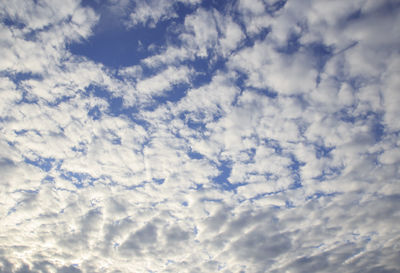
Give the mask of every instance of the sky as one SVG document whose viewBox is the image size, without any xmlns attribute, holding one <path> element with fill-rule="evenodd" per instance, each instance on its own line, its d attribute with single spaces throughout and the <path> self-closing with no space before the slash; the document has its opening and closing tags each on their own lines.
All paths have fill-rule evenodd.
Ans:
<svg viewBox="0 0 400 273">
<path fill-rule="evenodd" d="M 396 0 L 231 0 L 227 1 L 209 0 L 13 0 L 0 3 L 0 273 L 56 272 L 67 273 L 184 272 L 261 273 L 352 272 L 375 273 L 400 272 L 400 2 Z"/>
</svg>

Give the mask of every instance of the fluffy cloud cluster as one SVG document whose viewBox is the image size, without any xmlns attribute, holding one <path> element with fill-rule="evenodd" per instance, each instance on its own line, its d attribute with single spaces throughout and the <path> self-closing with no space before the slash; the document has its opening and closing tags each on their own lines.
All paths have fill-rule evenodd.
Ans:
<svg viewBox="0 0 400 273">
<path fill-rule="evenodd" d="M 365 272 L 400 272 L 400 235 L 397 226 L 400 221 L 400 109 L 399 2 L 390 0 L 325 1 L 281 1 L 241 0 L 218 4 L 213 1 L 112 1 L 106 5 L 75 1 L 24 1 L 0 2 L 0 95 L 0 272 Z M 164 26 L 165 45 L 145 48 L 147 55 L 130 66 L 111 68 L 96 60 L 74 54 L 70 49 L 70 44 L 87 42 L 112 17 L 115 23 L 108 27 L 150 30 Z"/>
</svg>

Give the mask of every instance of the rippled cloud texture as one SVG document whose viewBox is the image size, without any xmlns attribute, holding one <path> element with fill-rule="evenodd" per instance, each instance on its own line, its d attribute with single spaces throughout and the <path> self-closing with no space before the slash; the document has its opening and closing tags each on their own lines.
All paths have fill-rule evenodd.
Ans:
<svg viewBox="0 0 400 273">
<path fill-rule="evenodd" d="M 179 0 L 154 0 L 144 1 L 14 0 L 0 2 L 0 272 L 334 272 L 400 272 L 400 2 L 395 0 L 306 0 L 302 1 L 252 0 L 223 1 Z"/>
</svg>

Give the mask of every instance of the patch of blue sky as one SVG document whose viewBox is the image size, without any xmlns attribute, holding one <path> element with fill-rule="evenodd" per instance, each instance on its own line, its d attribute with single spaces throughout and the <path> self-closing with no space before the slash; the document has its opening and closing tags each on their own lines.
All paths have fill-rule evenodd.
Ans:
<svg viewBox="0 0 400 273">
<path fill-rule="evenodd" d="M 121 245 L 118 243 L 114 243 L 113 246 L 114 249 L 119 247 Z"/>
<path fill-rule="evenodd" d="M 219 160 L 220 165 L 218 166 L 217 167 L 220 172 L 221 173 L 217 176 L 212 178 L 212 180 L 215 186 L 219 189 L 225 191 L 232 191 L 235 193 L 237 192 L 237 188 L 244 185 L 245 185 L 249 184 L 245 182 L 241 183 L 230 183 L 229 179 L 232 169 L 232 162 L 227 161 L 223 161 Z"/>
<path fill-rule="evenodd" d="M 274 149 L 274 152 L 279 155 L 282 155 L 283 150 L 278 140 L 273 139 L 269 138 L 262 138 L 261 143 L 261 144 L 266 146 L 267 147 Z"/>
<path fill-rule="evenodd" d="M 206 125 L 204 122 L 191 119 L 189 119 L 186 121 L 186 125 L 191 129 L 195 130 L 199 132 L 205 132 L 207 130 Z"/>
<path fill-rule="evenodd" d="M 313 60 L 312 63 L 314 67 L 318 72 L 318 75 L 316 81 L 316 85 L 320 85 L 319 84 L 321 80 L 320 75 L 323 71 L 326 63 L 327 63 L 330 58 L 334 56 L 334 47 L 332 46 L 328 46 L 322 43 L 318 42 L 313 42 L 315 43 L 307 44 L 306 49 Z"/>
<path fill-rule="evenodd" d="M 338 195 L 342 193 L 337 192 L 329 193 L 319 192 L 317 192 L 313 194 L 306 197 L 306 200 L 313 200 L 322 198 L 327 197 L 333 197 Z"/>
<path fill-rule="evenodd" d="M 208 49 L 207 57 L 196 57 L 193 61 L 189 60 L 182 63 L 187 65 L 195 70 L 196 74 L 191 81 L 191 85 L 195 88 L 202 86 L 210 82 L 215 72 L 219 71 L 224 69 L 226 61 L 222 56 L 216 55 L 213 49 Z"/>
<path fill-rule="evenodd" d="M 330 58 L 334 56 L 334 52 L 335 48 L 332 46 L 328 46 L 321 42 L 315 42 L 308 44 L 301 44 L 300 39 L 302 35 L 299 33 L 291 33 L 284 46 L 279 46 L 276 50 L 282 54 L 291 55 L 297 52 L 302 48 L 306 51 L 310 59 L 310 62 L 313 66 L 319 73 L 316 80 L 317 86 L 320 82 L 320 74 L 324 69 L 325 65 Z"/>
<path fill-rule="evenodd" d="M 99 107 L 97 106 L 95 106 L 90 109 L 89 108 L 88 115 L 89 116 L 94 120 L 99 120 L 101 118 L 102 114 L 102 113 Z"/>
<path fill-rule="evenodd" d="M 18 92 L 21 92 L 22 98 L 16 101 L 16 105 L 19 105 L 24 103 L 33 104 L 38 102 L 38 97 L 34 96 L 29 92 L 28 92 L 24 86 L 24 82 L 28 80 L 35 80 L 40 81 L 43 79 L 43 75 L 37 74 L 30 72 L 18 72 L 8 71 L 2 70 L 4 71 L 0 71 L 0 76 L 5 77 L 6 77 L 10 80 L 17 86 Z"/>
<path fill-rule="evenodd" d="M 47 175 L 46 177 L 42 179 L 41 183 L 45 184 L 46 183 L 54 183 L 55 180 L 53 176 Z"/>
<path fill-rule="evenodd" d="M 30 194 L 35 194 L 39 193 L 39 190 L 37 189 L 33 190 L 31 189 L 18 189 L 13 192 L 18 192 Z"/>
<path fill-rule="evenodd" d="M 41 80 L 43 79 L 43 75 L 32 73 L 34 72 L 15 72 L 2 70 L 1 72 L 0 70 L 0 76 L 8 77 L 11 80 L 16 84 L 20 84 L 22 82 L 26 80 L 30 80 L 32 79 L 37 80 Z"/>
<path fill-rule="evenodd" d="M 114 68 L 120 68 L 139 64 L 144 59 L 163 49 L 166 44 L 181 46 L 181 42 L 177 35 L 167 35 L 167 33 L 175 33 L 177 25 L 183 23 L 185 16 L 193 12 L 196 7 L 176 2 L 173 7 L 178 16 L 159 21 L 153 26 L 142 25 L 142 24 L 128 28 L 121 22 L 111 22 L 113 17 L 108 10 L 109 8 L 106 3 L 96 3 L 96 1 L 83 1 L 83 4 L 91 7 L 101 14 L 100 21 L 95 28 L 95 33 L 85 41 L 78 43 L 73 43 L 69 45 L 69 50 L 74 54 L 84 56 L 92 60 Z M 148 70 L 143 66 L 144 72 L 153 73 L 158 70 L 154 68 Z M 127 10 L 134 10 L 134 7 L 127 7 Z"/>
<path fill-rule="evenodd" d="M 322 71 L 327 61 L 333 56 L 334 52 L 334 48 L 335 47 L 326 45 L 323 43 L 319 42 L 315 42 L 305 45 L 306 49 L 309 53 L 310 56 L 312 56 L 314 65 L 316 69 L 320 72 Z"/>
<path fill-rule="evenodd" d="M 310 123 L 305 121 L 300 118 L 296 118 L 298 119 L 294 119 L 294 120 L 296 123 L 299 134 L 303 137 L 307 130 L 310 125 Z M 296 143 L 296 141 L 288 141 L 291 143 Z"/>
<path fill-rule="evenodd" d="M 235 71 L 236 75 L 234 76 L 236 76 L 233 80 L 236 87 L 237 87 L 241 90 L 241 94 L 243 91 L 246 87 L 246 81 L 248 78 L 248 74 L 242 71 L 238 70 Z"/>
<path fill-rule="evenodd" d="M 221 12 L 224 12 L 228 7 L 236 2 L 235 0 L 220 1 L 216 0 L 203 0 L 201 3 L 201 7 L 202 7 L 208 10 L 213 9 L 215 9 Z"/>
<path fill-rule="evenodd" d="M 189 189 L 197 191 L 205 189 L 204 188 L 204 184 L 200 183 L 194 183 L 194 185 L 189 188 Z"/>
<path fill-rule="evenodd" d="M 153 178 L 152 181 L 157 184 L 160 185 L 161 185 L 165 182 L 165 178 Z"/>
<path fill-rule="evenodd" d="M 354 124 L 357 122 L 364 122 L 370 124 L 370 135 L 376 142 L 380 142 L 385 135 L 385 126 L 383 123 L 383 117 L 382 113 L 372 111 L 368 111 L 358 114 L 353 114 L 352 107 L 345 108 L 336 113 L 335 114 L 338 119 L 342 121 Z"/>
<path fill-rule="evenodd" d="M 12 27 L 19 29 L 23 29 L 27 25 L 19 21 L 9 17 L 8 15 L 7 17 L 0 18 L 2 22 L 5 26 Z"/>
<path fill-rule="evenodd" d="M 362 75 L 358 74 L 359 75 L 354 75 L 350 76 L 346 75 L 344 77 L 344 81 L 346 81 L 353 89 L 353 90 L 357 91 L 361 88 L 365 86 L 366 86 L 367 83 L 375 82 L 379 80 L 379 78 L 371 76 L 366 75 Z"/>
<path fill-rule="evenodd" d="M 259 29 L 257 33 L 255 33 L 249 34 L 245 32 L 246 35 L 244 40 L 238 47 L 234 52 L 236 51 L 240 51 L 242 49 L 250 47 L 253 47 L 255 43 L 260 41 L 264 41 L 267 36 L 271 31 L 271 28 L 269 27 L 263 27 Z M 236 21 L 240 26 L 241 24 L 241 23 Z"/>
<path fill-rule="evenodd" d="M 345 122 L 354 123 L 360 121 L 365 121 L 370 120 L 376 122 L 374 123 L 379 123 L 382 119 L 382 114 L 378 112 L 371 111 L 367 111 L 355 114 L 354 112 L 356 105 L 353 105 L 349 107 L 343 108 L 339 111 L 335 113 L 335 117 L 340 120 Z"/>
<path fill-rule="evenodd" d="M 241 151 L 242 152 L 247 154 L 249 158 L 248 159 L 243 161 L 245 163 L 254 163 L 254 158 L 256 154 L 256 148 L 251 148 Z"/>
<path fill-rule="evenodd" d="M 195 5 L 187 5 L 181 2 L 175 2 L 174 5 L 174 9 L 176 12 L 178 16 L 179 17 L 173 18 L 173 19 L 175 23 L 183 23 L 185 19 L 186 16 L 196 11 L 198 7 Z"/>
<path fill-rule="evenodd" d="M 14 133 L 18 136 L 24 135 L 30 131 L 31 130 L 24 129 L 20 129 L 22 130 L 14 130 Z M 35 133 L 39 135 L 41 134 L 37 131 L 35 130 L 34 130 Z"/>
<path fill-rule="evenodd" d="M 53 107 L 57 107 L 59 104 L 67 102 L 76 97 L 76 95 L 70 95 L 68 96 L 65 95 L 57 97 L 52 101 L 49 101 L 45 102 L 48 106 Z"/>
<path fill-rule="evenodd" d="M 11 214 L 15 213 L 20 205 L 31 200 L 35 198 L 35 197 L 39 192 L 39 190 L 35 189 L 36 190 L 26 189 L 18 189 L 12 192 L 15 193 L 24 193 L 25 198 L 17 202 L 16 203 L 15 205 L 8 210 L 7 215 L 11 215 Z"/>
<path fill-rule="evenodd" d="M 276 48 L 277 52 L 279 52 L 283 54 L 290 55 L 295 53 L 298 52 L 302 45 L 301 45 L 300 41 L 301 35 L 296 33 L 290 33 L 285 45 Z"/>
<path fill-rule="evenodd" d="M 78 152 L 84 155 L 88 154 L 87 153 L 88 148 L 87 147 L 86 143 L 82 142 L 81 142 L 77 145 L 72 147 L 71 150 L 75 152 Z"/>
<path fill-rule="evenodd" d="M 270 14 L 271 15 L 275 15 L 275 13 L 282 9 L 286 5 L 287 1 L 288 0 L 278 0 L 271 3 L 272 4 L 267 4 L 266 7 L 266 12 Z"/>
<path fill-rule="evenodd" d="M 195 8 L 178 3 L 174 6 L 177 12 L 178 17 L 158 22 L 155 27 L 151 27 L 141 26 L 128 29 L 122 24 L 118 24 L 110 29 L 101 29 L 105 22 L 100 21 L 93 36 L 89 37 L 87 41 L 70 44 L 69 49 L 73 54 L 82 55 L 92 60 L 106 65 L 110 67 L 119 68 L 134 65 L 140 65 L 142 60 L 149 56 L 154 54 L 157 49 L 162 49 L 165 44 L 182 46 L 179 35 L 167 35 L 174 33 L 176 24 L 183 22 L 185 15 L 192 13 Z M 194 88 L 204 85 L 210 82 L 216 71 L 223 70 L 225 66 L 226 59 L 216 53 L 212 48 L 208 50 L 208 56 L 204 58 L 197 57 L 193 60 L 184 60 L 182 64 L 194 69 L 196 73 L 191 80 L 190 84 L 182 84 L 174 85 L 162 95 L 153 97 L 153 101 L 149 104 L 143 109 L 150 111 L 167 102 L 174 102 L 178 101 L 185 96 L 189 87 Z M 127 109 L 122 107 L 122 98 L 115 98 L 101 93 L 100 97 L 106 97 L 110 105 L 111 114 L 129 114 L 137 112 L 136 108 Z M 200 4 L 205 8 L 215 8 L 222 11 L 229 5 L 228 1 L 204 1 Z M 148 77 L 157 74 L 162 67 L 154 68 L 149 68 L 142 64 L 143 76 Z M 259 37 L 247 38 L 247 43 L 251 44 L 258 39 L 264 39 L 269 30 L 259 32 Z M 95 108 L 90 110 L 89 115 L 95 119 L 100 119 L 101 113 Z M 99 5 L 94 5 L 94 9 L 102 9 Z M 95 94 L 102 92 L 97 86 Z M 274 96 L 272 93 L 265 92 L 268 95 Z M 88 2 L 84 5 L 93 5 Z M 235 0 L 230 3 L 234 4 Z"/>
<path fill-rule="evenodd" d="M 37 104 L 39 102 L 39 98 L 38 97 L 28 93 L 29 92 L 23 91 L 22 94 L 22 98 L 18 101 L 16 101 L 16 105 L 25 104 Z"/>
<path fill-rule="evenodd" d="M 204 132 L 207 130 L 206 125 L 206 123 L 202 121 L 205 117 L 205 115 L 204 113 L 200 113 L 196 115 L 193 116 L 193 113 L 186 111 L 180 114 L 179 113 L 179 118 L 184 121 L 187 126 L 191 129 L 196 130 L 200 132 Z"/>
<path fill-rule="evenodd" d="M 295 208 L 295 206 L 293 202 L 288 200 L 286 200 L 285 203 L 285 208 Z"/>
<path fill-rule="evenodd" d="M 193 9 L 178 2 L 175 6 L 179 17 L 160 22 L 154 28 L 146 27 L 140 27 L 128 29 L 121 24 L 111 30 L 103 30 L 99 27 L 93 36 L 86 41 L 69 45 L 69 49 L 72 53 L 83 56 L 111 67 L 121 67 L 141 64 L 141 60 L 153 54 L 155 50 L 148 50 L 149 45 L 153 48 L 159 48 L 167 42 L 181 46 L 178 35 L 167 35 L 169 31 L 172 34 L 175 23 L 183 20 L 184 16 L 193 11 Z M 193 68 L 197 72 L 195 77 L 191 81 L 191 85 L 195 88 L 210 82 L 213 74 L 217 71 L 224 68 L 226 60 L 220 56 L 216 55 L 213 49 L 209 49 L 207 58 L 196 58 L 192 61 L 188 60 L 184 61 L 183 64 Z M 173 92 L 169 92 L 166 96 L 161 96 L 160 101 L 176 101 L 185 95 L 185 86 L 174 86 Z M 205 8 L 216 8 L 222 11 L 227 4 L 226 1 L 203 1 L 202 4 Z M 142 66 L 145 77 L 157 73 L 157 68 L 146 68 L 146 66 Z M 268 30 L 259 32 L 262 37 L 257 37 L 247 38 L 249 44 L 253 43 L 258 39 L 264 39 L 268 32 Z M 177 38 L 173 41 L 169 41 L 173 37 Z M 103 25 L 100 21 L 99 25 Z"/>
<path fill-rule="evenodd" d="M 11 215 L 12 213 L 16 212 L 16 207 L 13 207 L 9 209 L 7 213 L 7 216 Z"/>
<path fill-rule="evenodd" d="M 31 165 L 35 166 L 41 169 L 46 172 L 50 171 L 54 165 L 54 163 L 57 161 L 53 158 L 46 158 L 39 156 L 38 156 L 34 159 L 24 158 L 24 162 Z"/>
<path fill-rule="evenodd" d="M 275 91 L 268 88 L 263 88 L 249 87 L 246 89 L 256 92 L 258 94 L 266 96 L 272 99 L 276 98 L 278 95 L 279 94 Z"/>
<path fill-rule="evenodd" d="M 123 107 L 123 98 L 115 95 L 102 87 L 95 85 L 90 85 L 90 86 L 86 88 L 86 92 L 100 98 L 102 98 L 106 100 L 109 106 L 107 114 L 110 114 L 114 116 L 118 116 L 122 114 L 129 114 L 133 112 L 138 112 L 138 109 L 134 107 L 129 108 L 127 107 Z"/>
<path fill-rule="evenodd" d="M 353 107 L 346 107 L 348 108 L 343 108 L 339 111 L 335 113 L 335 115 L 339 120 L 350 123 L 354 123 L 356 121 L 356 117 L 352 114 Z"/>
<path fill-rule="evenodd" d="M 121 138 L 120 137 L 116 137 L 112 139 L 111 142 L 113 145 L 121 145 Z"/>
<path fill-rule="evenodd" d="M 284 192 L 284 190 L 277 190 L 279 191 L 270 192 L 266 192 L 260 193 L 253 197 L 248 200 L 252 201 L 259 200 L 265 198 L 269 196 L 273 196 Z M 278 207 L 280 206 L 275 206 Z"/>
<path fill-rule="evenodd" d="M 237 13 L 233 8 L 239 2 L 236 0 L 229 0 L 225 1 L 213 0 L 203 0 L 201 3 L 201 7 L 202 7 L 209 10 L 210 9 L 215 9 L 224 14 L 228 13 L 234 15 Z M 279 0 L 277 1 L 272 2 L 274 3 L 269 3 L 263 2 L 265 11 L 266 12 L 272 15 L 273 15 L 278 11 L 283 8 L 287 1 L 288 0 Z"/>
<path fill-rule="evenodd" d="M 345 18 L 344 23 L 351 23 L 351 21 L 355 21 L 361 18 L 362 13 L 361 9 L 357 9 L 357 10 L 351 13 Z"/>
<path fill-rule="evenodd" d="M 204 154 L 203 156 L 202 154 L 192 150 L 191 150 L 187 152 L 188 156 L 192 159 L 202 159 L 204 158 Z"/>
<path fill-rule="evenodd" d="M 314 180 L 321 182 L 328 181 L 336 177 L 340 176 L 344 168 L 344 166 L 329 166 L 331 167 L 326 167 L 326 168 L 322 170 L 320 175 L 313 177 Z"/>
<path fill-rule="evenodd" d="M 88 115 L 94 120 L 99 120 L 105 114 L 113 116 L 123 116 L 128 118 L 135 123 L 145 128 L 148 128 L 150 124 L 148 122 L 141 118 L 139 114 L 140 110 L 137 106 L 124 106 L 123 102 L 123 98 L 116 96 L 112 93 L 100 86 L 95 85 L 91 85 L 85 89 L 86 95 L 91 94 L 95 96 L 106 100 L 108 104 L 108 109 L 104 112 L 100 111 L 99 107 L 93 107 L 88 110 Z"/>
<path fill-rule="evenodd" d="M 240 98 L 244 91 L 244 90 L 248 90 L 267 97 L 273 99 L 277 97 L 278 93 L 275 91 L 269 88 L 259 88 L 247 85 L 246 82 L 248 79 L 248 74 L 238 70 L 235 70 L 236 76 L 233 80 L 234 82 L 235 87 L 237 87 L 240 91 L 236 96 L 232 103 L 232 106 L 236 106 Z"/>
<path fill-rule="evenodd" d="M 143 181 L 138 184 L 130 186 L 123 186 L 125 190 L 129 190 L 134 191 L 139 188 L 144 188 L 146 184 L 150 183 L 147 181 Z M 110 184 L 113 185 L 117 185 L 117 183 L 113 182 L 115 183 Z"/>
<path fill-rule="evenodd" d="M 385 127 L 382 123 L 378 122 L 377 122 L 373 124 L 371 130 L 372 135 L 374 138 L 376 142 L 378 142 L 382 140 L 382 139 L 385 135 Z"/>
<path fill-rule="evenodd" d="M 315 150 L 315 154 L 317 159 L 324 158 L 331 158 L 331 156 L 330 152 L 336 148 L 334 147 L 327 147 L 323 145 L 314 144 Z"/>
<path fill-rule="evenodd" d="M 296 158 L 294 155 L 290 155 L 292 163 L 288 166 L 288 168 L 291 172 L 291 174 L 290 175 L 293 181 L 294 182 L 290 185 L 289 189 L 296 189 L 302 187 L 302 180 L 301 176 L 300 167 L 305 165 L 305 163 L 298 160 Z"/>
<path fill-rule="evenodd" d="M 60 177 L 71 182 L 75 187 L 79 189 L 84 187 L 87 186 L 93 185 L 93 182 L 96 181 L 96 178 L 94 178 L 88 174 L 86 173 L 82 173 L 67 171 L 62 171 L 61 169 Z"/>
<path fill-rule="evenodd" d="M 224 200 L 223 199 L 215 198 L 201 198 L 200 201 L 203 202 L 220 203 L 218 204 L 224 203 Z"/>
<path fill-rule="evenodd" d="M 153 54 L 151 50 L 148 49 L 149 46 L 156 47 L 160 47 L 165 44 L 165 34 L 168 24 L 164 23 L 160 23 L 155 28 L 145 27 L 128 29 L 122 25 L 109 30 L 98 28 L 96 33 L 85 41 L 80 43 L 71 43 L 68 48 L 73 54 L 84 56 L 92 60 L 103 64 L 109 67 L 118 68 L 141 64 L 140 63 L 141 60 Z"/>
<path fill-rule="evenodd" d="M 159 95 L 154 95 L 152 98 L 152 102 L 151 102 L 142 109 L 149 111 L 152 111 L 164 104 L 168 102 L 172 102 L 173 103 L 177 102 L 181 99 L 186 96 L 187 92 L 187 90 L 192 86 L 186 83 L 181 83 L 179 84 L 174 85 L 168 90 L 164 90 L 163 94 Z"/>
<path fill-rule="evenodd" d="M 14 119 L 10 116 L 2 116 L 4 117 L 0 117 L 0 122 L 3 123 L 12 121 Z M 15 144 L 13 142 L 7 141 L 7 142 L 10 146 L 14 146 Z"/>
<path fill-rule="evenodd" d="M 265 172 L 262 174 L 266 180 L 267 181 L 278 181 L 279 177 L 279 175 L 277 174 L 266 172 Z M 258 173 L 249 173 L 251 174 L 258 175 Z"/>
</svg>

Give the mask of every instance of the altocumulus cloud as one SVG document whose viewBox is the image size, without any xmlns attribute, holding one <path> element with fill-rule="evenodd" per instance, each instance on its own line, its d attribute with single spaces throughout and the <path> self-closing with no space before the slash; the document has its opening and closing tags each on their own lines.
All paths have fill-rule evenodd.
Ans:
<svg viewBox="0 0 400 273">
<path fill-rule="evenodd" d="M 197 0 L 107 1 L 15 0 L 0 2 L 0 219 L 0 272 L 384 272 L 400 272 L 400 79 L 400 2 L 395 0 L 316 1 L 247 0 L 225 1 Z"/>
</svg>

